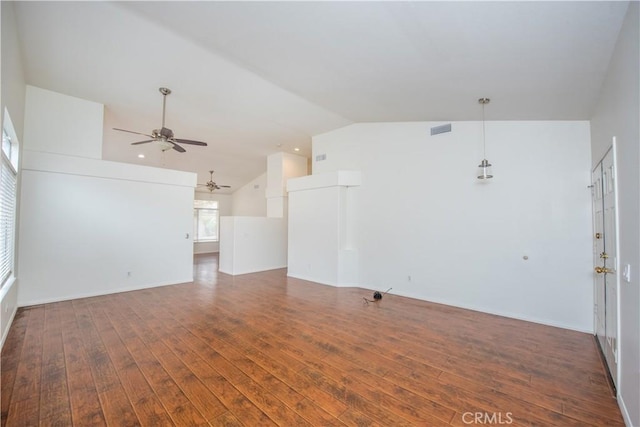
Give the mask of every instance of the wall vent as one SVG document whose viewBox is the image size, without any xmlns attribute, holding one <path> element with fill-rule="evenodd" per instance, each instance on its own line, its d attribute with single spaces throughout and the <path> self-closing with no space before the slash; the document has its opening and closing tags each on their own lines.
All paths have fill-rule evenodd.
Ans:
<svg viewBox="0 0 640 427">
<path fill-rule="evenodd" d="M 316 155 L 316 161 L 322 161 L 326 159 L 326 154 L 318 154 L 320 155 Z"/>
<path fill-rule="evenodd" d="M 451 123 L 443 125 L 437 126 L 431 128 L 431 136 L 443 133 L 450 132 L 451 132 Z"/>
</svg>

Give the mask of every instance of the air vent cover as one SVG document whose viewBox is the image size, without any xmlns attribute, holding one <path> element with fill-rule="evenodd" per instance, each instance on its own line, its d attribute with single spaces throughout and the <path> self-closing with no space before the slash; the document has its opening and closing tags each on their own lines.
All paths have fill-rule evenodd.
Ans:
<svg viewBox="0 0 640 427">
<path fill-rule="evenodd" d="M 451 130 L 451 124 L 449 123 L 450 124 L 439 125 L 441 126 L 436 126 L 431 128 L 431 136 L 443 133 L 450 132 Z"/>
</svg>

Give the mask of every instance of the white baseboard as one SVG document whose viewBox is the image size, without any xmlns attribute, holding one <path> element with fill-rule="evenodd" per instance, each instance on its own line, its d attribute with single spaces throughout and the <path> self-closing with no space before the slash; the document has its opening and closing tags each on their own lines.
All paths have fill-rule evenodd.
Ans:
<svg viewBox="0 0 640 427">
<path fill-rule="evenodd" d="M 282 269 L 287 267 L 287 265 L 281 265 L 279 266 L 275 266 L 263 267 L 259 269 L 244 270 L 232 272 L 227 270 L 223 268 L 219 268 L 219 272 L 235 276 L 239 275 L 255 273 L 266 271 L 274 270 L 278 269 Z"/>
<path fill-rule="evenodd" d="M 466 309 L 499 316 L 550 326 L 584 333 L 593 334 L 593 330 L 580 328 L 575 326 L 547 320 L 525 316 L 513 313 L 502 312 L 494 310 L 489 310 L 484 307 L 477 306 L 470 304 L 461 304 L 455 301 L 443 300 L 435 298 L 428 299 L 419 297 L 414 295 L 399 293 L 394 294 L 409 298 Z M 337 287 L 359 287 L 365 289 L 369 289 L 357 284 L 348 284 L 340 285 L 333 283 L 325 282 L 321 282 L 314 278 L 289 272 L 287 276 L 316 283 Z"/>
<path fill-rule="evenodd" d="M 24 307 L 57 302 L 106 295 L 117 293 L 126 292 L 151 288 L 193 282 L 193 277 L 177 282 L 173 281 L 169 282 L 163 282 L 138 286 L 116 288 L 93 292 L 83 293 L 79 293 L 48 298 L 23 301 L 18 300 L 18 307 Z"/>
<path fill-rule="evenodd" d="M 327 286 L 340 287 L 336 284 L 325 281 L 320 281 L 316 278 L 314 278 L 300 274 L 290 273 L 288 271 L 287 276 L 290 277 L 306 281 L 312 282 L 316 284 L 327 285 Z"/>
<path fill-rule="evenodd" d="M 318 284 L 336 287 L 349 288 L 347 287 L 356 288 L 362 287 L 355 283 L 345 283 L 339 284 L 326 281 L 327 282 L 320 281 L 316 278 L 314 278 L 303 275 L 287 273 L 287 276 L 290 277 L 311 282 Z"/>
<path fill-rule="evenodd" d="M 5 329 L 2 333 L 2 337 L 0 343 L 0 351 L 3 347 L 14 319 L 17 312 L 18 307 L 16 306 L 13 311 L 7 324 L 6 331 Z"/>
<path fill-rule="evenodd" d="M 423 299 L 432 302 L 451 306 L 485 313 L 509 318 L 519 320 L 560 328 L 593 335 L 593 329 L 586 329 L 563 323 L 528 316 L 509 312 L 502 312 L 498 310 L 491 310 L 481 306 L 476 306 L 472 304 L 462 304 L 448 300 L 430 299 Z M 412 298 L 416 298 L 416 297 L 409 295 L 402 295 Z"/>
<path fill-rule="evenodd" d="M 618 392 L 617 401 L 626 426 L 629 427 L 634 427 L 633 423 L 632 423 L 630 415 L 624 402 L 624 400 L 619 390 Z"/>
</svg>

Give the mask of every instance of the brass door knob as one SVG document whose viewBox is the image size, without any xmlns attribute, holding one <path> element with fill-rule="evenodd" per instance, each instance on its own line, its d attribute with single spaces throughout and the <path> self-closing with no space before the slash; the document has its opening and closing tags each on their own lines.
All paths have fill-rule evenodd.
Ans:
<svg viewBox="0 0 640 427">
<path fill-rule="evenodd" d="M 599 274 L 604 273 L 613 273 L 613 270 L 609 269 L 605 267 L 596 266 L 594 269 L 595 272 Z"/>
</svg>

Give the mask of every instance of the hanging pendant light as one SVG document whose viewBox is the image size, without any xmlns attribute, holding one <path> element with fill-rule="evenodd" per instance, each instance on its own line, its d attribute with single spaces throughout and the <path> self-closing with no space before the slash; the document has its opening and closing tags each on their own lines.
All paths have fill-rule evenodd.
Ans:
<svg viewBox="0 0 640 427">
<path fill-rule="evenodd" d="M 486 158 L 486 147 L 485 124 L 485 105 L 490 102 L 490 98 L 481 98 L 477 101 L 482 105 L 482 112 L 483 134 L 483 159 L 479 165 L 479 174 L 476 178 L 484 180 L 493 178 L 491 170 L 491 166 L 492 166 Z"/>
</svg>

